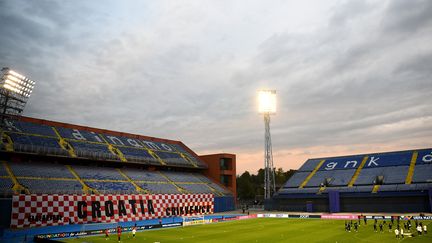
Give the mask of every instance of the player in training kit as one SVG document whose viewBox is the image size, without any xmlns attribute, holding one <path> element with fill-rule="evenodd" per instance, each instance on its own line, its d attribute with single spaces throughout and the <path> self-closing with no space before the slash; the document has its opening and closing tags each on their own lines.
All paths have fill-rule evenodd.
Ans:
<svg viewBox="0 0 432 243">
<path fill-rule="evenodd" d="M 117 227 L 118 242 L 122 241 L 121 240 L 121 236 L 122 230 L 120 226 Z"/>
<path fill-rule="evenodd" d="M 108 240 L 109 238 L 109 229 L 105 229 L 105 239 Z"/>
<path fill-rule="evenodd" d="M 132 230 L 133 239 L 134 237 L 135 239 L 136 230 L 136 226 L 134 226 Z"/>
</svg>

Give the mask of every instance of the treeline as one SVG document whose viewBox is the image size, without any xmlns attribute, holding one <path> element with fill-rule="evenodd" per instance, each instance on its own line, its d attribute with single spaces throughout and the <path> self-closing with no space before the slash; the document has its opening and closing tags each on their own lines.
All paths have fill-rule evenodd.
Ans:
<svg viewBox="0 0 432 243">
<path fill-rule="evenodd" d="M 237 177 L 237 191 L 238 199 L 242 201 L 247 200 L 254 200 L 256 199 L 261 200 L 264 194 L 264 169 L 259 169 L 257 174 L 250 174 L 250 172 L 246 171 L 244 173 Z M 278 168 L 275 172 L 275 179 L 277 191 L 297 170 L 291 170 L 285 171 L 281 168 Z"/>
</svg>

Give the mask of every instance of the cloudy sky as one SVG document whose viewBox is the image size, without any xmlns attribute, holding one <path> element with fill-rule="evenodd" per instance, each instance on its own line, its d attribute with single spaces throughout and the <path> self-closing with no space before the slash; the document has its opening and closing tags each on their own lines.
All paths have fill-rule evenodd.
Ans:
<svg viewBox="0 0 432 243">
<path fill-rule="evenodd" d="M 237 154 L 238 173 L 248 170 L 254 172 L 263 165 L 264 122 L 257 112 L 256 93 L 258 89 L 276 89 L 278 97 L 278 113 L 272 117 L 272 136 L 275 166 L 295 170 L 308 158 L 418 148 L 432 147 L 432 0 L 325 1 L 256 1 L 246 0 L 182 1 L 82 0 L 48 1 L 0 0 L 0 67 L 10 67 L 38 81 L 24 113 L 28 116 L 177 140 L 181 140 L 199 154 L 224 152 Z"/>
</svg>

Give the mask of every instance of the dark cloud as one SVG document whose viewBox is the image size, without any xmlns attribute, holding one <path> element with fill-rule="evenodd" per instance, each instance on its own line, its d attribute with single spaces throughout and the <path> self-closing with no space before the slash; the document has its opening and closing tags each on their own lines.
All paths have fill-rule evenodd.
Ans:
<svg viewBox="0 0 432 243">
<path fill-rule="evenodd" d="M 427 0 L 414 0 L 410 1 L 398 0 L 393 0 L 395 1 L 390 1 L 388 7 L 385 12 L 382 19 L 383 30 L 392 33 L 402 35 L 406 35 L 420 30 L 424 28 L 430 29 L 430 25 L 432 22 L 432 15 L 430 14 L 432 11 L 432 2 Z"/>
<path fill-rule="evenodd" d="M 432 63 L 430 1 L 347 1 L 266 3 L 250 1 L 247 6 L 230 1 L 178 3 L 174 2 L 94 1 L 0 1 L 0 22 L 4 23 L 0 37 L 0 65 L 12 67 L 30 76 L 38 82 L 26 108 L 25 115 L 97 127 L 181 140 L 199 152 L 234 152 L 242 156 L 257 155 L 262 158 L 263 123 L 261 115 L 256 112 L 256 90 L 264 88 L 276 89 L 278 96 L 278 114 L 272 118 L 272 131 L 275 156 L 317 155 L 311 148 L 327 145 L 316 151 L 333 151 L 332 147 L 345 146 L 350 152 L 357 148 L 368 148 L 375 143 L 420 146 L 431 136 L 432 109 L 429 100 L 432 92 L 430 67 Z M 300 14 L 301 9 L 312 15 Z"/>
</svg>

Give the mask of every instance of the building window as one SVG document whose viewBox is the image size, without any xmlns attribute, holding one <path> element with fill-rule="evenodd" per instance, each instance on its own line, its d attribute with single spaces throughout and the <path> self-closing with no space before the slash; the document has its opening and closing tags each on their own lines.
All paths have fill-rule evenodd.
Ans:
<svg viewBox="0 0 432 243">
<path fill-rule="evenodd" d="M 220 170 L 231 170 L 232 168 L 232 159 L 230 158 L 220 158 Z"/>
<path fill-rule="evenodd" d="M 222 184 L 227 187 L 231 186 L 230 179 L 231 177 L 228 175 L 220 175 L 220 180 L 221 184 Z"/>
</svg>

